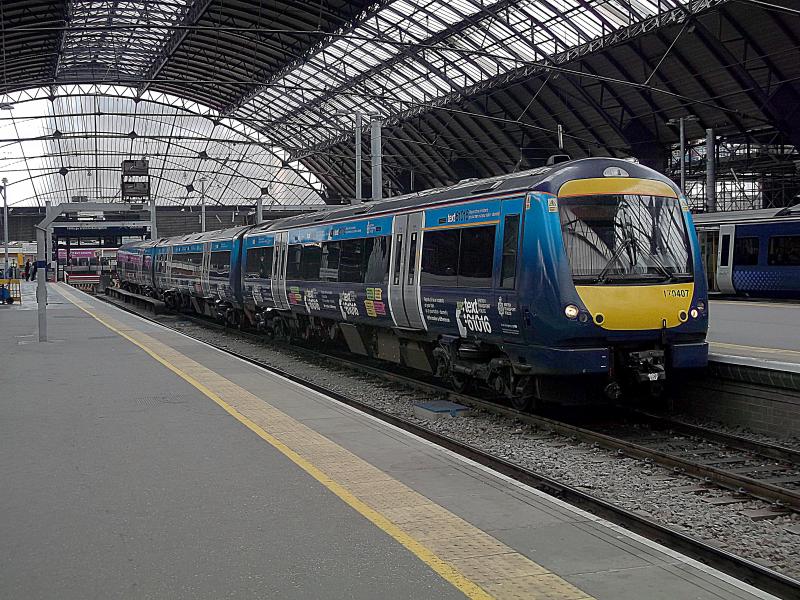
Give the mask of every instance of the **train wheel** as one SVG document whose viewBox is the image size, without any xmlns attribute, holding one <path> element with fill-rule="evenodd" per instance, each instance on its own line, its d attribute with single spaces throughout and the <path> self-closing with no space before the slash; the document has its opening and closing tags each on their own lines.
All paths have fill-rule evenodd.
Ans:
<svg viewBox="0 0 800 600">
<path fill-rule="evenodd" d="M 515 395 L 511 396 L 510 401 L 513 408 L 519 411 L 524 412 L 530 411 L 534 405 L 534 397 L 529 394 L 525 395 Z"/>
<path fill-rule="evenodd" d="M 459 393 L 467 393 L 474 387 L 474 379 L 469 375 L 454 373 L 450 373 L 450 383 L 454 390 Z"/>
</svg>

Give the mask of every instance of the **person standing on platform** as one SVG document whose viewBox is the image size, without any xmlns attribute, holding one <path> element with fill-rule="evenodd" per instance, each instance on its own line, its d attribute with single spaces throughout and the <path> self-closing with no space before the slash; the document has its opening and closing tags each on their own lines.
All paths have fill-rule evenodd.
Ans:
<svg viewBox="0 0 800 600">
<path fill-rule="evenodd" d="M 24 277 L 26 281 L 29 281 L 31 265 L 30 260 L 29 260 L 25 262 L 24 271 Z"/>
<path fill-rule="evenodd" d="M 35 281 L 38 268 L 35 262 L 32 267 L 30 281 Z"/>
</svg>

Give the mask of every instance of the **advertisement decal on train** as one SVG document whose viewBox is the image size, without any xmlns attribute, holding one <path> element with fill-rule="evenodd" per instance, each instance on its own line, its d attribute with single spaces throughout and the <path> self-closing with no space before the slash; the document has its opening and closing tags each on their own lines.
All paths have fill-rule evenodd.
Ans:
<svg viewBox="0 0 800 600">
<path fill-rule="evenodd" d="M 421 300 L 423 315 L 430 330 L 457 335 L 461 338 L 518 336 L 520 332 L 516 303 L 516 292 L 512 289 L 497 289 L 493 274 L 500 268 L 499 252 L 504 242 L 504 217 L 511 214 L 517 217 L 515 224 L 519 227 L 525 201 L 522 197 L 503 199 L 495 199 L 430 209 L 425 212 L 421 290 Z M 473 249 L 477 258 L 485 260 L 490 273 L 488 278 L 462 278 L 454 274 L 442 274 L 431 276 L 428 272 L 436 268 L 429 264 L 429 255 L 439 250 L 432 236 L 447 236 L 449 231 L 452 236 L 464 236 L 458 240 L 459 254 Z M 514 241 L 514 249 L 518 252 L 519 231 Z M 437 277 L 443 281 L 436 283 Z M 455 233 L 462 230 L 468 233 Z"/>
</svg>

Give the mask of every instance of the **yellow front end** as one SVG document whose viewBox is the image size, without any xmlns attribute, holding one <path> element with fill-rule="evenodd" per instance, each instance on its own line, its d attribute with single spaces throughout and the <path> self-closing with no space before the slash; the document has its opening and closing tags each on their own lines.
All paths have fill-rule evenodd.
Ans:
<svg viewBox="0 0 800 600">
<path fill-rule="evenodd" d="M 661 285 L 602 285 L 576 286 L 577 293 L 596 324 L 606 330 L 630 331 L 659 329 L 676 327 L 688 320 L 694 291 L 694 283 Z"/>
</svg>

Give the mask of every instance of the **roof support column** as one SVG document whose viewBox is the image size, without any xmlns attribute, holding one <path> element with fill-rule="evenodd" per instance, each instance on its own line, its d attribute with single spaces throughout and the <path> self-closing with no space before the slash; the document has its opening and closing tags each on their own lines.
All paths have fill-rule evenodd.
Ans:
<svg viewBox="0 0 800 600">
<path fill-rule="evenodd" d="M 8 248 L 9 240 L 8 213 L 7 194 L 8 180 L 4 177 L 2 180 L 3 206 L 4 215 L 3 216 L 4 238 L 3 236 L 4 244 L 4 267 L 2 275 L 0 278 L 10 278 L 9 269 L 9 252 Z"/>
<path fill-rule="evenodd" d="M 706 159 L 707 165 L 706 196 L 707 212 L 716 212 L 716 188 L 715 155 L 715 143 L 714 130 L 710 128 L 706 130 Z"/>
<path fill-rule="evenodd" d="M 685 121 L 684 117 L 680 117 L 679 122 L 680 148 L 680 187 L 681 193 L 685 195 L 686 191 L 685 183 L 686 171 L 686 165 L 685 156 L 686 150 L 685 127 Z"/>
<path fill-rule="evenodd" d="M 356 110 L 355 117 L 355 203 L 357 204 L 362 202 L 362 113 Z"/>
<path fill-rule="evenodd" d="M 261 224 L 263 221 L 263 196 L 259 196 L 256 200 L 255 224 Z"/>
<path fill-rule="evenodd" d="M 156 218 L 156 202 L 155 198 L 150 200 L 150 237 L 152 241 L 158 239 L 157 225 Z"/>
<path fill-rule="evenodd" d="M 371 172 L 372 182 L 372 201 L 382 200 L 382 158 L 381 137 L 382 119 L 376 116 L 371 118 L 371 148 L 372 168 Z"/>
</svg>

